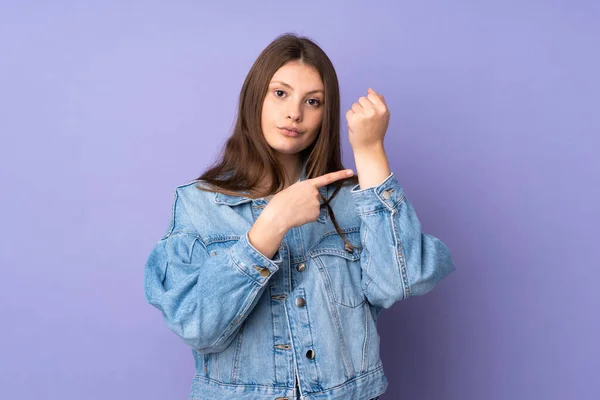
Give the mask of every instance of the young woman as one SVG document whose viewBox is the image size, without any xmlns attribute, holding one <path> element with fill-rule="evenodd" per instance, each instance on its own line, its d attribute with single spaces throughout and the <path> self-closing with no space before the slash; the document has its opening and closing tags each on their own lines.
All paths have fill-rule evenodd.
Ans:
<svg viewBox="0 0 600 400">
<path fill-rule="evenodd" d="M 277 38 L 262 51 L 249 72 L 241 90 L 237 122 L 220 159 L 197 179 L 175 189 L 170 225 L 147 259 L 144 279 L 146 300 L 161 311 L 167 326 L 192 348 L 196 370 L 189 399 L 215 400 L 226 399 L 281 400 L 290 399 L 377 399 L 389 385 L 381 361 L 376 321 L 381 310 L 411 296 L 425 294 L 455 269 L 449 250 L 440 240 L 423 232 L 414 210 L 389 166 L 383 143 L 390 115 L 383 96 L 370 89 L 345 114 L 358 177 L 342 166 L 340 149 L 340 98 L 337 77 L 332 63 L 320 47 L 309 39 L 288 33 Z"/>
</svg>

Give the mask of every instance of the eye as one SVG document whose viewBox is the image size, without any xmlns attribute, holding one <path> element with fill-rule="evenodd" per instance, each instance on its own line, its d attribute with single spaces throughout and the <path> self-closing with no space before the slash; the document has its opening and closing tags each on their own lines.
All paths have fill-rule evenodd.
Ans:
<svg viewBox="0 0 600 400">
<path fill-rule="evenodd" d="M 281 98 L 282 96 L 278 94 L 281 93 L 285 94 L 285 92 L 283 90 L 277 89 L 274 92 L 274 93 L 276 97 L 280 97 Z"/>
<path fill-rule="evenodd" d="M 309 99 L 306 101 L 310 103 L 309 104 L 309 105 L 317 107 L 321 104 L 320 100 L 313 98 Z M 313 103 L 311 103 L 309 102 L 313 101 Z"/>
</svg>

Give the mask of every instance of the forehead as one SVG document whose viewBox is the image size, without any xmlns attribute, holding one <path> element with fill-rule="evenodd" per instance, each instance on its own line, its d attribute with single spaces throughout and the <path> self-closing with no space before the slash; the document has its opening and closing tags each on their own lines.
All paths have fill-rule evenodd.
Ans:
<svg viewBox="0 0 600 400">
<path fill-rule="evenodd" d="M 298 61 L 293 61 L 285 64 L 277 70 L 271 78 L 271 82 L 276 81 L 284 82 L 291 86 L 296 90 L 304 90 L 309 91 L 314 90 L 323 89 L 323 83 L 319 73 L 316 68 L 310 65 L 304 64 Z"/>
</svg>

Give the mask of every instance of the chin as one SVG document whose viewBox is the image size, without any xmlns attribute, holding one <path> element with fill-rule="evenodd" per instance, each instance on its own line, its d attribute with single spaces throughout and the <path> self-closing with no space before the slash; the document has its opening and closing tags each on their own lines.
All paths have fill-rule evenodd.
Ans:
<svg viewBox="0 0 600 400">
<path fill-rule="evenodd" d="M 284 154 L 293 155 L 291 154 L 296 154 L 302 151 L 304 149 L 298 148 L 290 148 L 272 147 L 272 149 L 279 153 Z"/>
<path fill-rule="evenodd" d="M 267 144 L 274 150 L 280 153 L 287 154 L 293 154 L 297 153 L 305 147 L 297 143 L 291 143 L 284 138 L 283 140 L 278 138 L 275 140 L 267 140 Z"/>
</svg>

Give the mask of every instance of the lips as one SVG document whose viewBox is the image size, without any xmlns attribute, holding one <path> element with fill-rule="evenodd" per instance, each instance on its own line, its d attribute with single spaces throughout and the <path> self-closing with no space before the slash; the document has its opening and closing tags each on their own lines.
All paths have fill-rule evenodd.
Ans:
<svg viewBox="0 0 600 400">
<path fill-rule="evenodd" d="M 286 136 L 295 137 L 299 136 L 301 133 L 299 129 L 294 127 L 287 126 L 279 128 L 283 135 L 284 134 Z"/>
<path fill-rule="evenodd" d="M 299 133 L 299 134 L 303 132 L 298 128 L 291 126 L 282 126 L 284 127 L 280 127 L 280 129 L 287 130 L 287 131 L 291 131 Z"/>
</svg>

